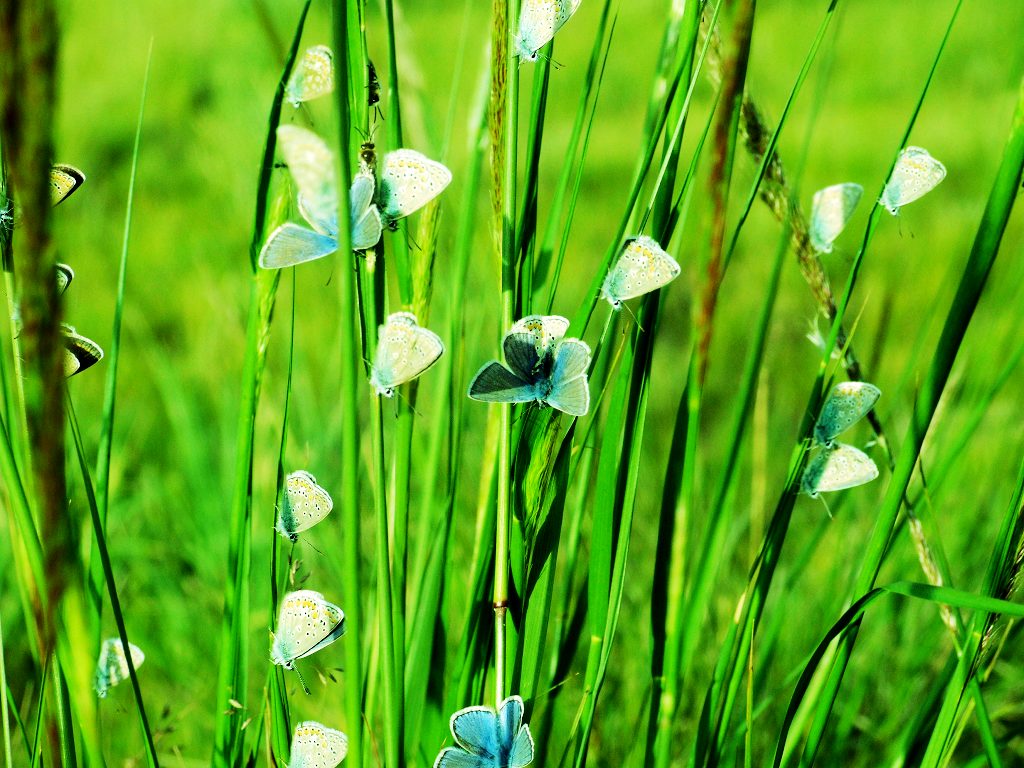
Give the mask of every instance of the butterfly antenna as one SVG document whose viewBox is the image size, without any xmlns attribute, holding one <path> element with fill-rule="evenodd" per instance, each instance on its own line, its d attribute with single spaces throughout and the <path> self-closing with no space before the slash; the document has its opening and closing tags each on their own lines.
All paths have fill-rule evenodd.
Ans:
<svg viewBox="0 0 1024 768">
<path fill-rule="evenodd" d="M 835 518 L 834 517 L 829 506 L 823 496 L 819 494 L 818 498 L 822 503 L 825 507 L 830 520 Z"/>
<path fill-rule="evenodd" d="M 643 328 L 634 312 L 630 308 L 623 300 L 622 306 L 630 316 L 641 332 L 644 332 L 644 328 Z"/>
<path fill-rule="evenodd" d="M 303 677 L 296 663 L 293 662 L 293 668 L 303 689 L 304 693 L 308 696 L 312 694 L 311 693 L 305 682 Z"/>
</svg>

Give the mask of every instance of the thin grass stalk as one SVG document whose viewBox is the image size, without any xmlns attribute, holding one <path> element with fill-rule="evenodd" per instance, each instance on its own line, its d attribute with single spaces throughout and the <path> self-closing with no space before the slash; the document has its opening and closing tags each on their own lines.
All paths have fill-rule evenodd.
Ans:
<svg viewBox="0 0 1024 768">
<path fill-rule="evenodd" d="M 980 296 L 999 251 L 999 245 L 1013 206 L 1024 166 L 1024 87 L 1022 87 L 1003 157 L 958 288 L 915 404 L 912 419 L 884 499 L 853 590 L 854 595 L 867 593 L 873 586 L 886 551 L 891 532 L 924 440 Z M 842 638 L 818 715 L 803 754 L 804 762 L 814 757 L 823 737 L 824 727 L 856 642 L 858 626 L 854 625 Z"/>
<path fill-rule="evenodd" d="M 109 481 L 117 386 L 117 376 L 121 342 L 121 333 L 134 196 L 144 114 L 152 57 L 152 43 L 151 39 L 144 77 L 131 164 L 114 312 L 114 317 L 108 359 L 99 443 L 95 468 L 96 505 L 99 522 L 105 527 L 109 503 Z M 97 567 L 94 555 L 98 555 L 98 544 L 95 539 L 91 545 L 89 560 L 90 576 L 89 596 L 97 596 L 93 642 L 94 647 L 98 647 L 102 604 L 98 599 L 103 574 L 101 568 Z M 101 531 L 96 528 L 97 537 Z"/>
<path fill-rule="evenodd" d="M 104 586 L 111 603 L 111 610 L 123 649 L 130 649 L 128 637 L 109 553 L 106 543 L 105 524 L 91 478 L 84 443 L 70 396 L 67 393 L 67 405 L 68 421 L 76 451 L 90 515 L 90 520 L 94 533 L 92 546 L 96 549 L 100 572 L 104 579 Z M 159 764 L 134 661 L 129 651 L 125 655 L 146 749 L 147 765 L 156 768 Z M 86 682 L 84 688 L 75 692 L 77 696 L 85 696 L 92 702 L 92 687 Z M 94 611 L 89 611 L 90 618 L 98 622 L 98 616 L 94 616 Z M 97 648 L 98 642 L 91 642 L 92 648 Z"/>
<path fill-rule="evenodd" d="M 256 197 L 253 231 L 249 249 L 251 278 L 244 359 L 240 391 L 240 408 L 237 427 L 235 461 L 229 529 L 228 567 L 225 588 L 225 608 L 221 628 L 221 652 L 217 685 L 216 723 L 212 758 L 214 766 L 234 766 L 238 761 L 244 743 L 237 718 L 232 716 L 231 698 L 245 697 L 247 684 L 250 547 L 251 543 L 251 499 L 254 426 L 271 316 L 279 274 L 258 269 L 255 263 L 262 243 L 267 211 L 267 204 L 276 143 L 276 135 L 286 84 L 297 54 L 310 2 L 306 0 L 300 13 L 288 56 L 272 102 Z"/>
<path fill-rule="evenodd" d="M 269 712 L 269 729 L 267 736 L 268 755 L 284 758 L 289 755 L 291 731 L 291 722 L 284 668 L 271 664 L 265 696 L 267 700 L 264 709 Z M 285 463 L 293 379 L 295 343 L 296 293 L 297 286 L 296 269 L 291 269 L 291 303 L 289 321 L 289 341 L 278 455 L 275 497 L 280 505 L 289 504 L 286 487 Z M 272 534 L 268 614 L 271 618 L 272 631 L 277 631 L 276 618 L 282 592 L 286 586 L 295 544 L 291 545 L 288 559 L 284 569 L 280 568 L 278 562 L 282 544 L 276 530 Z"/>
<path fill-rule="evenodd" d="M 4 746 L 5 768 L 12 768 L 12 748 L 10 728 L 11 721 L 7 693 L 9 689 L 6 671 L 6 651 L 2 625 L 2 617 L 0 617 L 0 715 L 3 719 L 2 724 L 3 742 Z"/>
<path fill-rule="evenodd" d="M 599 65 L 595 69 L 588 67 L 585 94 L 581 95 L 580 107 L 570 143 L 570 150 L 566 155 L 566 162 L 555 196 L 537 270 L 542 273 L 549 285 L 547 301 L 548 311 L 552 311 L 565 255 L 568 245 L 585 169 L 585 164 L 597 110 L 600 87 L 611 50 L 611 44 L 614 33 L 614 21 L 604 38 L 604 26 L 608 18 L 610 3 L 606 3 L 595 44 L 592 62 Z M 561 226 L 561 236 L 555 261 L 554 275 L 549 275 L 551 256 L 557 226 Z M 572 177 L 573 186 L 564 218 L 559 214 L 564 206 L 565 187 Z M 574 134 L 582 128 L 582 146 L 577 150 L 579 138 Z M 590 97 L 590 90 L 594 93 L 588 104 L 584 99 Z M 604 53 L 597 63 L 598 52 Z M 575 168 L 575 177 L 571 174 Z"/>
<path fill-rule="evenodd" d="M 352 268 L 351 228 L 347 195 L 341 195 L 339 201 L 338 252 L 342 258 L 338 276 L 340 311 L 341 364 L 340 401 L 342 413 L 348 414 L 348 422 L 341 432 L 341 498 L 343 535 L 343 588 L 350 641 L 345 643 L 345 663 L 347 730 L 350 748 L 348 760 L 358 768 L 364 761 L 362 708 L 364 691 L 360 640 L 364 632 L 361 612 L 362 586 L 359 545 L 360 532 L 359 457 L 358 393 L 361 365 L 361 349 L 355 281 Z M 338 119 L 338 179 L 351 179 L 349 144 L 351 135 L 351 108 L 345 89 L 335 90 Z M 346 12 L 351 4 L 343 0 L 334 0 L 332 5 L 334 22 L 334 50 L 346 50 L 349 20 Z M 338 82 L 349 82 L 351 78 L 348 56 L 338 56 L 335 76 Z M 397 98 L 389 106 L 398 119 Z"/>
<path fill-rule="evenodd" d="M 516 213 L 519 76 L 512 21 L 519 17 L 519 2 L 515 0 L 494 0 L 495 32 L 504 31 L 504 37 L 493 49 L 492 68 L 504 72 L 501 125 L 497 130 L 504 140 L 500 186 L 495 192 L 501 211 L 501 284 L 501 326 L 503 330 L 511 327 L 516 306 Z M 499 429 L 497 514 L 493 594 L 495 658 L 495 703 L 500 703 L 505 698 L 507 665 L 506 622 L 509 593 L 509 559 L 511 512 L 511 404 L 499 404 Z"/>
</svg>

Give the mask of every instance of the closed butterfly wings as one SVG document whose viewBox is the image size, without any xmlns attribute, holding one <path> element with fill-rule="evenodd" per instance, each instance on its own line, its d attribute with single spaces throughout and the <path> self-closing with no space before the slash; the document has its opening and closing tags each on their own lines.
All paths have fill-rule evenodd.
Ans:
<svg viewBox="0 0 1024 768">
<path fill-rule="evenodd" d="M 443 192 L 452 179 L 452 174 L 446 166 L 410 149 L 399 149 L 386 154 L 383 159 L 378 200 L 382 215 L 389 228 L 394 229 L 396 221 L 420 209 Z"/>
<path fill-rule="evenodd" d="M 82 185 L 86 178 L 83 172 L 73 166 L 65 164 L 58 164 L 51 167 L 50 176 L 51 204 L 56 205 L 64 201 Z"/>
<path fill-rule="evenodd" d="M 94 678 L 94 688 L 100 698 L 105 698 L 110 688 L 115 686 L 130 676 L 130 672 L 124 648 L 120 638 L 108 638 L 102 644 Z M 129 642 L 132 664 L 137 671 L 145 660 L 145 655 L 139 647 Z"/>
<path fill-rule="evenodd" d="M 942 163 L 930 155 L 928 151 L 919 147 L 911 146 L 906 148 L 900 153 L 891 175 L 885 186 L 879 203 L 894 216 L 898 215 L 899 209 L 903 206 L 918 199 L 936 187 L 946 177 L 946 169 Z"/>
<path fill-rule="evenodd" d="M 616 310 L 620 308 L 623 301 L 642 295 L 661 287 L 675 279 L 680 274 L 680 266 L 656 241 L 646 236 L 639 236 L 628 241 L 616 262 L 610 270 L 602 286 L 602 295 Z"/>
<path fill-rule="evenodd" d="M 440 338 L 430 330 L 419 326 L 416 316 L 408 312 L 398 312 L 389 316 L 385 324 L 379 327 L 378 342 L 369 382 L 381 396 L 392 397 L 395 388 L 419 376 L 437 361 L 446 349 Z"/>
<path fill-rule="evenodd" d="M 298 538 L 297 534 L 314 526 L 326 517 L 333 510 L 333 501 L 328 492 L 317 483 L 315 477 L 303 470 L 298 470 L 288 475 L 285 485 L 285 500 L 279 513 L 276 529 L 281 535 L 294 542 Z"/>
<path fill-rule="evenodd" d="M 292 739 L 288 768 L 334 768 L 339 765 L 348 753 L 348 738 L 343 732 L 329 728 L 315 721 L 305 721 L 297 724 Z"/>
<path fill-rule="evenodd" d="M 818 253 L 831 253 L 834 242 L 845 227 L 863 194 L 863 187 L 855 183 L 843 183 L 830 186 L 817 191 L 813 198 L 809 238 L 812 246 Z"/>
<path fill-rule="evenodd" d="M 817 442 L 830 446 L 835 438 L 870 412 L 881 395 L 880 389 L 874 385 L 867 382 L 854 381 L 837 383 L 832 389 L 822 408 L 814 428 L 814 437 Z"/>
<path fill-rule="evenodd" d="M 285 97 L 296 108 L 302 103 L 325 95 L 333 91 L 334 81 L 333 54 L 326 45 L 318 45 L 307 49 L 293 71 L 286 88 Z"/>
<path fill-rule="evenodd" d="M 801 478 L 801 491 L 813 498 L 817 498 L 820 493 L 838 491 L 858 486 L 871 481 L 878 477 L 879 471 L 873 460 L 860 450 L 852 446 L 836 443 L 833 447 L 824 449 L 807 466 Z"/>
<path fill-rule="evenodd" d="M 481 706 L 468 707 L 453 714 L 450 719 L 450 728 L 457 746 L 444 748 L 435 760 L 434 768 L 524 768 L 534 760 L 534 744 L 528 725 L 523 724 L 524 705 L 520 696 L 512 696 L 502 702 L 497 712 L 490 708 Z"/>
<path fill-rule="evenodd" d="M 74 327 L 62 323 L 61 333 L 64 346 L 64 373 L 66 377 L 70 377 L 87 369 L 102 360 L 104 352 L 96 342 L 77 333 Z"/>
<path fill-rule="evenodd" d="M 271 654 L 272 662 L 293 670 L 295 660 L 315 653 L 340 638 L 346 631 L 344 612 L 337 606 L 327 601 L 320 593 L 310 590 L 300 590 L 287 593 L 281 603 Z"/>
<path fill-rule="evenodd" d="M 539 50 L 552 40 L 555 34 L 579 8 L 581 0 L 523 0 L 519 21 L 519 30 L 515 41 L 516 53 L 521 59 L 532 61 L 537 59 Z"/>
</svg>

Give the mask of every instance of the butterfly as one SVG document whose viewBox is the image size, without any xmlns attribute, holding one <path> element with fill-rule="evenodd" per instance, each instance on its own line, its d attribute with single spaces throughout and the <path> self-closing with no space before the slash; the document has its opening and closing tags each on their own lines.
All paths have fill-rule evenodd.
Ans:
<svg viewBox="0 0 1024 768">
<path fill-rule="evenodd" d="M 315 477 L 303 470 L 297 470 L 287 476 L 285 486 L 285 502 L 279 512 L 276 529 L 280 534 L 293 542 L 297 540 L 297 534 L 312 527 L 322 520 L 332 511 L 333 502 L 328 492 L 317 483 Z"/>
<path fill-rule="evenodd" d="M 417 317 L 411 312 L 398 312 L 390 315 L 378 331 L 378 342 L 370 376 L 370 383 L 379 395 L 392 398 L 395 388 L 417 377 L 435 363 L 445 351 L 444 344 L 435 333 L 418 325 Z"/>
<path fill-rule="evenodd" d="M 863 187 L 855 183 L 841 183 L 824 188 L 816 192 L 813 198 L 809 237 L 812 246 L 817 253 L 830 253 L 835 240 L 845 227 L 863 194 Z"/>
<path fill-rule="evenodd" d="M 296 126 L 284 125 L 277 129 L 282 151 L 299 192 L 298 209 L 313 229 L 288 222 L 280 226 L 269 235 L 259 255 L 258 263 L 262 268 L 275 269 L 295 265 L 320 258 L 336 251 L 338 247 L 337 232 L 338 199 L 333 154 L 322 139 L 310 131 Z M 351 237 L 353 250 L 364 250 L 373 247 L 380 239 L 382 226 L 380 214 L 374 202 L 375 182 L 372 172 L 362 170 L 355 177 L 349 191 Z"/>
<path fill-rule="evenodd" d="M 450 719 L 450 730 L 457 746 L 444 748 L 434 762 L 434 768 L 524 768 L 534 760 L 534 744 L 528 725 L 523 723 L 524 703 L 520 696 L 512 696 L 502 701 L 496 713 L 491 707 L 473 706 L 455 712 Z"/>
<path fill-rule="evenodd" d="M 568 20 L 580 6 L 581 0 L 523 0 L 519 21 L 519 30 L 515 40 L 516 54 L 522 59 L 533 61 L 537 59 L 539 50 L 552 40 L 555 34 Z"/>
<path fill-rule="evenodd" d="M 516 403 L 539 402 L 574 416 L 583 416 L 589 411 L 589 393 L 587 375 L 591 357 L 589 345 L 578 339 L 551 338 L 547 341 L 542 321 L 540 331 L 526 331 L 513 327 L 503 338 L 502 345 L 507 366 L 495 361 L 485 364 L 474 377 L 470 384 L 468 396 L 478 401 Z M 553 330 L 557 324 L 549 319 L 548 328 Z M 518 321 L 523 324 L 537 316 Z"/>
<path fill-rule="evenodd" d="M 440 194 L 452 180 L 451 171 L 441 163 L 431 160 L 415 150 L 399 149 L 386 154 L 383 159 L 378 200 L 385 223 L 391 231 L 397 228 L 396 221 L 420 209 Z"/>
<path fill-rule="evenodd" d="M 303 721 L 296 725 L 291 745 L 288 768 L 336 768 L 346 756 L 348 751 L 348 738 L 343 732 L 329 728 L 315 721 Z"/>
<path fill-rule="evenodd" d="M 62 323 L 62 337 L 65 349 L 64 360 L 64 372 L 66 377 L 70 377 L 88 368 L 102 360 L 104 353 L 97 343 L 77 333 L 74 327 Z"/>
<path fill-rule="evenodd" d="M 832 446 L 834 438 L 843 432 L 870 412 L 881 395 L 880 389 L 872 384 L 865 382 L 841 382 L 834 386 L 822 408 L 814 428 L 814 436 L 816 441 L 827 446 Z"/>
<path fill-rule="evenodd" d="M 813 498 L 817 498 L 820 493 L 837 491 L 854 487 L 867 483 L 878 477 L 879 471 L 873 460 L 857 448 L 836 442 L 833 447 L 826 447 L 808 464 L 801 478 L 801 491 Z"/>
<path fill-rule="evenodd" d="M 918 199 L 936 187 L 946 177 L 946 170 L 943 164 L 932 156 L 923 148 L 911 146 L 901 151 L 891 175 L 884 188 L 879 204 L 883 205 L 893 216 L 898 215 L 899 208 Z"/>
<path fill-rule="evenodd" d="M 130 676 L 128 665 L 121 638 L 108 638 L 102 643 L 96 671 L 94 678 L 94 688 L 100 698 L 105 698 L 109 690 Z M 141 666 L 145 659 L 145 655 L 139 647 L 129 642 L 132 663 L 136 670 Z"/>
<path fill-rule="evenodd" d="M 62 295 L 67 289 L 74 278 L 74 271 L 69 265 L 57 262 L 56 267 L 56 278 L 58 294 Z"/>
<path fill-rule="evenodd" d="M 602 295 L 616 310 L 620 309 L 622 301 L 642 295 L 665 285 L 677 277 L 680 272 L 680 265 L 650 237 L 641 235 L 628 241 L 619 257 L 607 275 L 602 287 Z"/>
<path fill-rule="evenodd" d="M 334 642 L 344 634 L 346 629 L 344 612 L 337 606 L 329 602 L 318 592 L 310 590 L 300 590 L 286 593 L 280 606 L 276 632 L 271 651 L 272 662 L 288 669 L 294 669 L 294 661 L 313 654 Z"/>
<path fill-rule="evenodd" d="M 334 87 L 333 55 L 331 49 L 324 45 L 317 45 L 306 50 L 302 58 L 293 71 L 286 86 L 285 97 L 296 109 L 301 103 L 312 100 L 332 92 Z"/>
<path fill-rule="evenodd" d="M 54 206 L 64 201 L 82 185 L 86 179 L 84 173 L 73 166 L 65 164 L 57 164 L 52 166 L 50 170 L 51 202 Z"/>
</svg>

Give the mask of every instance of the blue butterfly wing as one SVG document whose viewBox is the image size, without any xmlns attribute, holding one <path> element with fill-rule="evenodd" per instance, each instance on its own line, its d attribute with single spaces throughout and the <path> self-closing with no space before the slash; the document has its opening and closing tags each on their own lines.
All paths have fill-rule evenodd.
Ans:
<svg viewBox="0 0 1024 768">
<path fill-rule="evenodd" d="M 531 402 L 537 399 L 537 393 L 536 386 L 523 379 L 496 361 L 492 361 L 481 368 L 470 383 L 468 395 L 471 399 L 486 402 L 497 402 L 518 403 Z"/>
<path fill-rule="evenodd" d="M 550 379 L 550 388 L 544 400 L 550 406 L 573 416 L 584 416 L 589 410 L 590 396 L 586 372 L 590 364 L 591 354 L 588 345 L 576 338 L 560 341 L 555 352 L 555 360 Z"/>
<path fill-rule="evenodd" d="M 438 756 L 434 763 L 433 768 L 493 768 L 494 763 L 478 756 L 470 754 L 459 748 L 449 747 L 443 750 Z"/>
<path fill-rule="evenodd" d="M 498 722 L 495 712 L 487 707 L 471 706 L 453 714 L 450 721 L 451 732 L 460 747 L 478 760 L 478 766 L 497 766 L 501 751 Z"/>
<path fill-rule="evenodd" d="M 504 700 L 500 705 L 498 718 L 500 745 L 501 752 L 499 764 L 508 768 L 522 768 L 532 762 L 534 754 L 534 745 L 528 726 L 523 726 L 524 703 L 521 697 L 513 696 Z"/>
<path fill-rule="evenodd" d="M 335 238 L 313 231 L 289 222 L 275 229 L 268 237 L 259 255 L 259 266 L 266 269 L 276 269 L 295 265 L 321 258 L 337 250 L 337 242 Z"/>
<path fill-rule="evenodd" d="M 506 362 L 513 372 L 527 381 L 535 381 L 537 377 L 537 371 L 540 360 L 537 350 L 535 336 L 531 333 L 514 332 L 506 334 L 502 342 Z"/>
<path fill-rule="evenodd" d="M 523 725 L 519 730 L 513 742 L 505 764 L 509 768 L 524 768 L 533 762 L 534 756 L 534 743 L 528 725 Z"/>
</svg>

